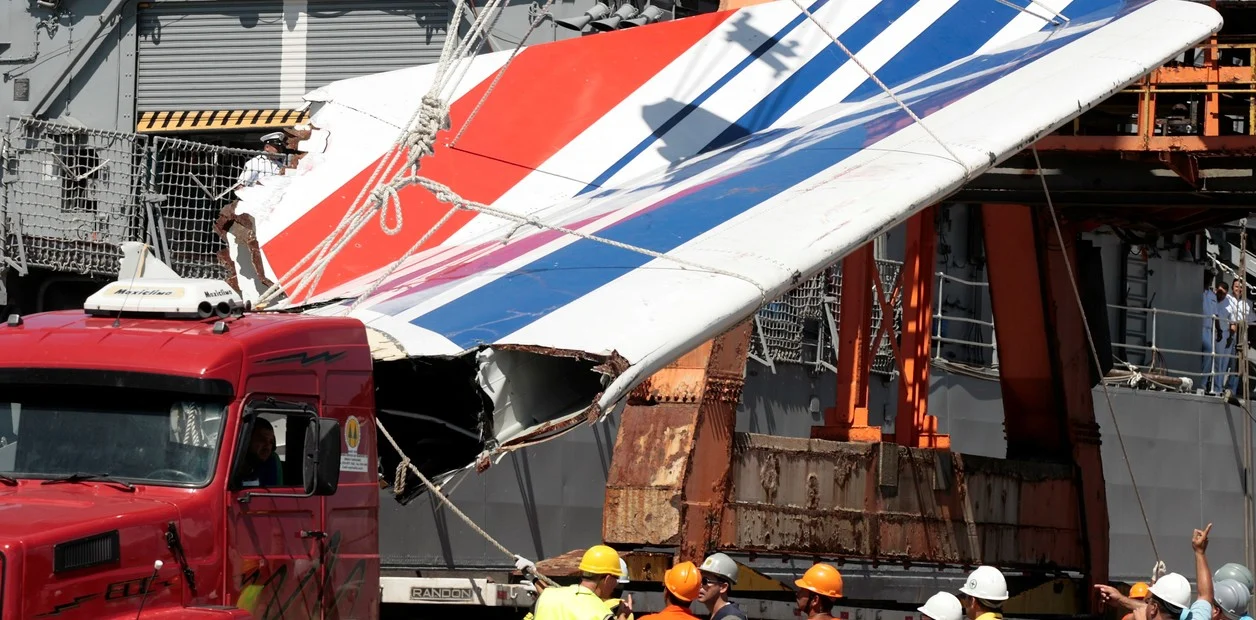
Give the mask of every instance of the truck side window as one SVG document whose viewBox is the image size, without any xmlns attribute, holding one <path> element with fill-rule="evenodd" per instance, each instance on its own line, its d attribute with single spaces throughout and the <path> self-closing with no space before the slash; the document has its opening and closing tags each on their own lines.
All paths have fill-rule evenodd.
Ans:
<svg viewBox="0 0 1256 620">
<path fill-rule="evenodd" d="M 265 488 L 302 487 L 301 456 L 303 452 L 307 426 L 311 420 L 307 414 L 296 412 L 290 415 L 268 411 L 252 417 L 251 428 L 245 429 L 249 434 L 244 453 L 237 465 L 235 478 L 242 487 L 260 487 Z"/>
</svg>

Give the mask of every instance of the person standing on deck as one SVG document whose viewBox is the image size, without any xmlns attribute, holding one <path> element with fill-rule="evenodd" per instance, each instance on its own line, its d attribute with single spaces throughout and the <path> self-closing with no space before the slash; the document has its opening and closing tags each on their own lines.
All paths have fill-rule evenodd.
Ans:
<svg viewBox="0 0 1256 620">
<path fill-rule="evenodd" d="M 748 616 L 734 603 L 730 602 L 728 597 L 732 587 L 737 582 L 739 570 L 737 564 L 728 556 L 722 553 L 715 553 L 705 559 L 700 568 L 702 579 L 699 599 L 711 612 L 710 620 L 746 620 Z"/>
<path fill-rule="evenodd" d="M 281 163 L 285 137 L 283 132 L 273 132 L 261 137 L 264 153 L 256 156 L 246 162 L 242 171 L 238 178 L 236 188 L 245 187 L 255 184 L 265 177 L 278 175 L 282 173 Z"/>
<path fill-rule="evenodd" d="M 960 592 L 964 595 L 961 599 L 967 616 L 970 620 L 999 620 L 1003 617 L 1001 611 L 1003 603 L 1010 598 L 1004 575 L 996 568 L 989 566 L 978 566 L 969 576 Z"/>
<path fill-rule="evenodd" d="M 1224 358 L 1216 358 L 1217 354 L 1222 353 L 1225 332 L 1219 319 L 1226 304 L 1227 292 L 1224 286 L 1215 282 L 1210 272 L 1206 278 L 1202 299 L 1202 309 L 1203 319 L 1201 337 L 1201 345 L 1202 357 L 1200 386 L 1210 395 L 1218 395 L 1221 390 L 1222 377 L 1219 373 L 1225 368 Z"/>
<path fill-rule="evenodd" d="M 692 603 L 699 595 L 701 584 L 701 578 L 698 568 L 691 562 L 684 562 L 671 567 L 664 575 L 664 592 L 665 608 L 659 613 L 643 616 L 640 620 L 696 620 L 696 616 L 691 613 L 690 608 Z"/>
<path fill-rule="evenodd" d="M 1252 324 L 1256 322 L 1256 313 L 1253 313 L 1251 303 L 1246 297 L 1243 280 L 1237 276 L 1232 283 L 1230 295 L 1226 300 L 1221 315 L 1229 321 L 1228 330 L 1223 336 L 1225 347 L 1225 354 L 1230 357 L 1226 359 L 1226 367 L 1231 372 L 1227 376 L 1225 388 L 1229 390 L 1230 396 L 1236 396 L 1240 390 L 1239 373 L 1242 368 L 1241 364 L 1246 364 L 1246 359 L 1237 359 L 1233 357 L 1240 350 L 1239 339 L 1242 334 L 1240 330 L 1240 323 Z"/>
<path fill-rule="evenodd" d="M 807 570 L 801 579 L 796 580 L 795 584 L 799 589 L 796 594 L 796 601 L 800 615 L 810 620 L 833 620 L 831 613 L 837 599 L 843 597 L 843 581 L 841 575 L 833 566 L 823 563 L 817 563 Z"/>
</svg>

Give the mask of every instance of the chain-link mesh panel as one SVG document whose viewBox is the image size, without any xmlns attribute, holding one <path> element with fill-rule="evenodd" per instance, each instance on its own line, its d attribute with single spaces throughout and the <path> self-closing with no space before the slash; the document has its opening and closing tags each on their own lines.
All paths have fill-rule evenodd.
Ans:
<svg viewBox="0 0 1256 620">
<path fill-rule="evenodd" d="M 11 124 L 5 161 L 4 181 L 7 223 L 11 246 L 20 244 L 28 265 L 84 273 L 116 273 L 119 242 L 142 238 L 142 221 L 137 210 L 138 182 L 142 176 L 143 140 L 141 136 L 95 131 L 40 121 L 23 119 Z"/>
<path fill-rule="evenodd" d="M 835 331 L 840 324 L 841 272 L 840 263 L 829 268 L 761 308 L 756 318 L 758 330 L 752 340 L 751 353 L 758 358 L 770 360 L 774 363 L 796 363 L 830 368 L 836 365 Z M 888 338 L 897 338 L 901 330 L 901 299 L 894 299 L 893 329 L 883 338 L 873 360 L 871 372 L 888 375 L 895 373 L 895 368 L 891 345 Z M 877 267 L 883 290 L 887 296 L 891 294 L 897 282 L 901 264 L 895 261 L 877 260 Z M 881 329 L 883 314 L 873 292 L 872 335 Z"/>
<path fill-rule="evenodd" d="M 222 148 L 183 140 L 87 129 L 32 119 L 10 119 L 3 161 L 5 224 L 8 246 L 5 256 L 23 256 L 28 265 L 63 271 L 108 275 L 117 274 L 120 242 L 139 241 L 151 244 L 163 260 L 184 277 L 220 277 L 223 272 L 216 255 L 224 245 L 211 228 L 220 210 L 234 198 L 231 190 L 246 162 L 260 152 Z"/>
<path fill-rule="evenodd" d="M 163 137 L 153 137 L 148 150 L 148 174 L 146 195 L 153 206 L 154 228 L 168 264 L 182 276 L 197 278 L 219 278 L 225 275 L 216 253 L 226 246 L 212 228 L 217 216 L 226 205 L 235 199 L 233 189 L 247 162 L 260 154 L 254 151 L 230 149 Z"/>
</svg>

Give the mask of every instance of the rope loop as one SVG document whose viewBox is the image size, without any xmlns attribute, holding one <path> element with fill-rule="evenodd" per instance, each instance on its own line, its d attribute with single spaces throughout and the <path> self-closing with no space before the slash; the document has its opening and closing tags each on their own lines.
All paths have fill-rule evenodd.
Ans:
<svg viewBox="0 0 1256 620">
<path fill-rule="evenodd" d="M 381 229 L 386 235 L 393 236 L 400 232 L 404 225 L 404 219 L 402 209 L 402 203 L 396 187 L 390 184 L 382 186 L 371 194 L 372 201 L 379 205 L 379 224 Z M 388 217 L 392 213 L 395 226 L 389 226 Z"/>
<path fill-rule="evenodd" d="M 395 495 L 399 496 L 405 491 L 406 471 L 411 462 L 409 458 L 403 454 L 401 460 L 396 468 L 395 474 L 394 491 Z"/>
</svg>

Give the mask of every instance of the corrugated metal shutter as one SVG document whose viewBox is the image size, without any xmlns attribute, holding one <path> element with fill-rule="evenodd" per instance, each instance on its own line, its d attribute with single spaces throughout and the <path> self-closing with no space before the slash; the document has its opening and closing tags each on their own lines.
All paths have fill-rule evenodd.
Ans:
<svg viewBox="0 0 1256 620">
<path fill-rule="evenodd" d="M 309 0 L 308 7 L 307 57 L 306 61 L 307 89 L 312 90 L 337 80 L 435 62 L 439 60 L 452 10 L 450 0 Z"/>
<path fill-rule="evenodd" d="M 140 10 L 137 73 L 137 108 L 139 112 L 166 110 L 218 110 L 280 107 L 280 79 L 282 40 L 285 27 L 282 0 L 223 1 L 210 2 L 155 2 Z"/>
</svg>

